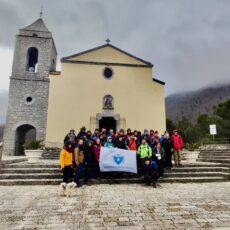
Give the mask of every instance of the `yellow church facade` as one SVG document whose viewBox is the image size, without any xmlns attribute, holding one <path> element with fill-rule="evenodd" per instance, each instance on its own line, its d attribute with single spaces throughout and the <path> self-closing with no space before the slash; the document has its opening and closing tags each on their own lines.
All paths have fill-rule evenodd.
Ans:
<svg viewBox="0 0 230 230">
<path fill-rule="evenodd" d="M 143 131 L 144 128 L 157 130 L 162 134 L 166 128 L 165 102 L 164 95 L 164 83 L 154 78 L 153 77 L 153 65 L 122 50 L 108 43 L 104 45 L 72 56 L 62 58 L 61 62 L 62 66 L 62 73 L 50 72 L 50 79 L 48 109 L 46 136 L 46 147 L 62 146 L 63 142 L 63 138 L 70 129 L 74 129 L 77 131 L 83 126 L 92 131 L 96 128 L 102 128 L 113 129 L 117 131 L 121 128 L 125 129 L 129 128 Z"/>
</svg>

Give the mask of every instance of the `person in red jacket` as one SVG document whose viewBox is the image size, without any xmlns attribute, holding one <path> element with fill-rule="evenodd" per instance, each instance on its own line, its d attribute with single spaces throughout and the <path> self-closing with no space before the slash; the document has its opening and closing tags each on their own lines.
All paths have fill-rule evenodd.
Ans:
<svg viewBox="0 0 230 230">
<path fill-rule="evenodd" d="M 172 154 L 174 154 L 174 158 L 175 166 L 181 166 L 181 153 L 184 143 L 183 145 L 183 140 L 181 136 L 179 135 L 177 130 L 175 129 L 173 132 L 173 134 L 171 138 L 173 146 L 174 153 Z"/>
<path fill-rule="evenodd" d="M 137 139 L 134 134 L 135 133 L 131 133 L 131 135 L 128 139 L 128 146 L 129 150 L 133 150 L 137 151 L 137 141 L 136 143 Z"/>
<path fill-rule="evenodd" d="M 97 179 L 100 179 L 100 172 L 99 161 L 100 157 L 101 143 L 99 138 L 98 137 L 95 141 L 95 143 L 93 147 L 93 150 L 96 161 L 95 170 L 95 175 Z"/>
</svg>

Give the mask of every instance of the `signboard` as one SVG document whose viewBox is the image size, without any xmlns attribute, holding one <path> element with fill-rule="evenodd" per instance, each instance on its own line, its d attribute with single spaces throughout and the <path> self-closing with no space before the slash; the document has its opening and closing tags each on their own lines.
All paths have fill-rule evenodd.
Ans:
<svg viewBox="0 0 230 230">
<path fill-rule="evenodd" d="M 216 125 L 217 124 L 211 124 L 210 126 L 209 124 L 210 132 L 211 135 L 216 135 L 217 134 Z"/>
<path fill-rule="evenodd" d="M 137 172 L 136 151 L 125 150 L 117 148 L 111 148 L 101 147 L 99 163 L 100 169 L 103 172 L 117 171 L 118 172 L 126 172 L 137 173 Z"/>
</svg>

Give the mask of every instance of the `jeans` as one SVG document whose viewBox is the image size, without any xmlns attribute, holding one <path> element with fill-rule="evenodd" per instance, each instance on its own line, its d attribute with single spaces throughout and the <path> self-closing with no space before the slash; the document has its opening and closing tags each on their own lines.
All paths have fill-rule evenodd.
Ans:
<svg viewBox="0 0 230 230">
<path fill-rule="evenodd" d="M 74 171 L 75 173 L 74 177 L 74 181 L 78 186 L 80 183 L 80 174 L 82 173 L 83 169 L 83 164 L 79 164 L 78 167 L 77 165 Z"/>
</svg>

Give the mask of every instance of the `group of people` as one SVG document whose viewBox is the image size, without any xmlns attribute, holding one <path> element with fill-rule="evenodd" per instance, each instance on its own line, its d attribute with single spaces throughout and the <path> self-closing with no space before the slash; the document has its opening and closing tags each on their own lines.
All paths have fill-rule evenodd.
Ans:
<svg viewBox="0 0 230 230">
<path fill-rule="evenodd" d="M 112 130 L 101 129 L 103 130 L 95 129 L 94 133 L 84 127 L 82 127 L 77 135 L 73 129 L 68 133 L 64 139 L 64 146 L 60 154 L 60 163 L 63 173 L 63 182 L 67 183 L 73 180 L 79 188 L 80 184 L 80 177 L 84 170 L 84 181 L 87 185 L 88 179 L 94 177 L 98 179 L 108 176 L 108 174 L 100 172 L 99 162 L 100 158 L 100 151 L 102 146 L 108 148 L 117 148 L 136 151 L 137 155 L 137 167 L 139 176 L 143 177 L 149 186 L 152 182 L 155 187 L 158 178 L 163 176 L 164 170 L 165 168 L 169 170 L 172 168 L 172 154 L 174 157 L 174 161 L 176 167 L 181 165 L 181 151 L 183 147 L 183 140 L 176 129 L 173 132 L 171 136 L 166 130 L 164 134 L 159 135 L 157 131 L 145 129 L 143 133 L 136 130 L 127 129 L 126 134 L 123 128 L 116 133 Z"/>
</svg>

